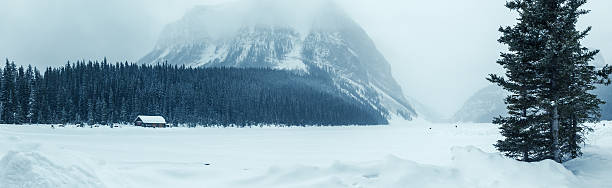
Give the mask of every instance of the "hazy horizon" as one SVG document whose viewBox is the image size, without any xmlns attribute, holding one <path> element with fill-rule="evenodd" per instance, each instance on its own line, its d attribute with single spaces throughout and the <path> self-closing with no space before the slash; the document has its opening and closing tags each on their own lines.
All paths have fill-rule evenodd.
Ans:
<svg viewBox="0 0 612 188">
<path fill-rule="evenodd" d="M 391 64 L 394 76 L 403 89 L 406 96 L 414 99 L 440 113 L 444 116 L 451 116 L 475 92 L 488 84 L 485 78 L 486 74 L 499 72 L 501 68 L 495 63 L 500 52 L 506 47 L 497 43 L 499 26 L 514 24 L 513 13 L 504 7 L 505 0 L 429 1 L 403 1 L 387 0 L 379 1 L 357 0 L 337 0 L 338 4 L 361 25 L 375 42 L 378 48 Z M 148 1 L 98 0 L 86 1 L 74 0 L 52 1 L 24 0 L 20 1 L 1 1 L 0 6 L 5 8 L 5 14 L 0 19 L 0 57 L 9 59 L 21 65 L 32 64 L 41 67 L 62 65 L 69 61 L 109 58 L 110 61 L 124 61 L 135 62 L 153 48 L 161 31 L 165 25 L 181 18 L 184 13 L 196 5 L 206 5 L 223 3 L 236 0 L 156 0 Z M 603 0 L 590 0 L 586 8 L 593 11 L 580 20 L 579 26 L 591 25 L 594 29 L 584 42 L 585 46 L 594 49 L 601 49 L 603 57 L 608 60 L 612 59 L 612 25 L 608 24 L 612 14 L 607 10 L 612 10 L 612 2 Z"/>
</svg>

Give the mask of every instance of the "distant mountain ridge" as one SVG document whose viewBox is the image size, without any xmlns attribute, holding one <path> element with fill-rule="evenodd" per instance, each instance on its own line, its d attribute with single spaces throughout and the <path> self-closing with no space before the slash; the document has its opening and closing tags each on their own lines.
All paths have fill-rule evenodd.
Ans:
<svg viewBox="0 0 612 188">
<path fill-rule="evenodd" d="M 491 85 L 482 89 L 478 91 L 467 100 L 458 112 L 456 112 L 452 119 L 453 122 L 461 122 L 484 123 L 491 123 L 494 117 L 505 116 L 507 113 L 506 106 L 504 103 L 504 99 L 507 95 L 507 92 L 500 87 L 495 85 Z"/>
<path fill-rule="evenodd" d="M 260 67 L 294 71 L 308 74 L 315 70 L 321 70 L 330 76 L 338 89 L 344 94 L 356 100 L 369 105 L 389 118 L 396 116 L 411 119 L 416 116 L 415 110 L 404 96 L 401 88 L 391 75 L 391 69 L 389 64 L 363 29 L 332 2 L 324 0 L 302 1 L 258 0 L 254 1 L 229 3 L 224 5 L 195 7 L 180 20 L 167 26 L 162 33 L 159 40 L 153 50 L 138 62 L 145 64 L 166 63 L 196 67 L 230 67 L 245 68 Z"/>
</svg>

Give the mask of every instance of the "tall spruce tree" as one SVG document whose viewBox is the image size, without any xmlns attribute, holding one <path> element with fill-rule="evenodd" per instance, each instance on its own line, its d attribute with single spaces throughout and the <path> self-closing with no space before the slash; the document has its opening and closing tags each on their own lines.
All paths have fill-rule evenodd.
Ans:
<svg viewBox="0 0 612 188">
<path fill-rule="evenodd" d="M 0 99 L 2 103 L 2 120 L 4 123 L 11 124 L 15 123 L 15 117 L 17 109 L 16 90 L 16 74 L 16 69 L 15 64 L 7 60 L 3 71 L 2 80 L 2 91 Z"/>
<path fill-rule="evenodd" d="M 129 118 L 128 115 L 128 111 L 127 104 L 125 98 L 122 98 L 121 102 L 120 113 L 120 117 L 118 122 L 121 123 L 127 123 Z"/>
<path fill-rule="evenodd" d="M 591 130 L 583 123 L 597 121 L 599 117 L 599 104 L 604 103 L 594 95 L 588 92 L 596 88 L 593 84 L 602 83 L 609 84 L 608 75 L 612 72 L 611 68 L 607 66 L 599 70 L 588 64 L 599 51 L 592 51 L 580 45 L 580 40 L 586 37 L 591 28 L 581 31 L 576 30 L 576 24 L 580 15 L 586 14 L 590 11 L 579 9 L 588 1 L 584 0 L 515 0 L 507 2 L 506 7 L 519 13 L 518 23 L 511 27 L 499 28 L 503 35 L 498 41 L 509 46 L 509 52 L 502 54 L 498 64 L 502 65 L 506 70 L 505 76 L 491 75 L 488 80 L 501 86 L 512 93 L 506 100 L 510 116 L 495 118 L 494 123 L 501 125 L 501 133 L 505 138 L 499 141 L 495 145 L 499 150 L 508 156 L 526 161 L 536 161 L 546 159 L 552 159 L 559 162 L 580 156 L 580 144 L 583 140 L 584 131 Z"/>
<path fill-rule="evenodd" d="M 43 112 L 43 108 L 42 108 L 44 103 L 43 100 L 45 93 L 45 92 L 42 88 L 42 76 L 39 71 L 35 66 L 34 71 L 33 92 L 32 94 L 34 95 L 33 100 L 34 104 L 30 107 L 33 112 L 33 118 L 32 116 L 33 123 L 42 123 L 43 121 L 42 117 L 43 118 L 42 114 Z"/>
<path fill-rule="evenodd" d="M 94 109 L 94 105 L 92 101 L 92 99 L 89 99 L 87 103 L 87 124 L 90 125 L 90 126 L 95 124 L 94 113 L 95 115 Z"/>
<path fill-rule="evenodd" d="M 36 98 L 37 92 L 35 87 L 36 77 L 34 71 L 34 70 L 31 65 L 29 65 L 26 71 L 26 77 L 28 90 L 27 97 L 27 104 L 28 108 L 26 110 L 26 121 L 28 124 L 32 124 L 35 117 L 36 102 Z"/>
<path fill-rule="evenodd" d="M 29 78 L 26 74 L 25 70 L 22 65 L 17 69 L 16 88 L 16 99 L 17 109 L 15 113 L 15 123 L 20 124 L 27 122 L 27 114 L 29 107 L 29 101 L 28 99 L 30 94 L 29 85 Z"/>
</svg>

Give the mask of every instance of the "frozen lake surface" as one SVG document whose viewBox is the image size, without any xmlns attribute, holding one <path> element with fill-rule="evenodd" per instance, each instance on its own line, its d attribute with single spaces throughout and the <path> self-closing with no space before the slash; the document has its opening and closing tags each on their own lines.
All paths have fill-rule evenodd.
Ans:
<svg viewBox="0 0 612 188">
<path fill-rule="evenodd" d="M 583 157 L 561 165 L 548 160 L 536 163 L 522 163 L 500 156 L 492 145 L 500 137 L 496 126 L 489 124 L 432 124 L 422 121 L 406 122 L 400 121 L 387 126 L 353 127 L 309 127 L 197 128 L 181 128 L 155 129 L 126 126 L 119 128 L 86 128 L 66 127 L 53 129 L 48 126 L 34 126 L 0 125 L 0 187 L 225 187 L 560 187 L 612 187 L 612 141 L 612 123 L 603 127 L 604 122 L 594 125 L 596 131 L 589 135 Z"/>
</svg>

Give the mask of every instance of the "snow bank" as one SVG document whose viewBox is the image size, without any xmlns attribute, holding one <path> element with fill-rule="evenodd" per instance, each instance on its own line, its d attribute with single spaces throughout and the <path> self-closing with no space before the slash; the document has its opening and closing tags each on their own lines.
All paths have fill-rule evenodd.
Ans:
<svg viewBox="0 0 612 188">
<path fill-rule="evenodd" d="M 0 161 L 0 187 L 9 188 L 20 188 L 25 187 L 48 188 L 75 187 L 81 188 L 92 187 L 104 187 L 103 185 L 95 176 L 79 167 L 75 166 L 69 166 L 67 167 L 56 164 L 41 154 L 36 152 L 27 152 L 9 151 Z"/>
<path fill-rule="evenodd" d="M 465 187 L 497 187 L 501 188 L 508 187 L 520 187 L 525 188 L 532 187 L 537 188 L 542 187 L 578 187 L 579 180 L 568 170 L 563 165 L 550 160 L 532 163 L 526 163 L 507 158 L 499 154 L 486 153 L 475 147 L 452 147 L 453 159 L 453 168 L 457 169 L 465 182 Z"/>
<path fill-rule="evenodd" d="M 564 165 L 575 174 L 582 179 L 584 183 L 584 187 L 601 187 L 601 185 L 607 185 L 607 187 L 612 187 L 612 148 L 599 147 L 595 146 L 588 147 L 584 150 L 585 154 L 581 157 L 567 162 Z"/>
<path fill-rule="evenodd" d="M 0 160 L 0 187 L 5 188 L 96 188 L 105 186 L 85 163 L 90 160 L 80 158 L 76 153 L 64 150 L 55 147 L 51 147 L 54 152 L 48 153 L 42 153 L 44 146 L 40 143 L 24 141 L 20 136 L 10 136 L 4 137 L 0 133 L 0 156 L 2 156 Z"/>
<path fill-rule="evenodd" d="M 274 167 L 262 176 L 240 182 L 235 186 L 282 187 L 410 187 L 431 188 L 444 187 L 487 188 L 491 187 L 504 188 L 512 188 L 519 187 L 523 188 L 558 187 L 576 187 L 578 180 L 571 172 L 561 165 L 552 161 L 546 161 L 535 163 L 525 163 L 506 158 L 497 154 L 486 153 L 475 147 L 454 147 L 452 151 L 453 155 L 453 165 L 449 167 L 428 165 L 421 164 L 391 156 L 381 161 L 354 164 L 337 162 L 328 167 L 298 166 L 287 168 Z"/>
</svg>

